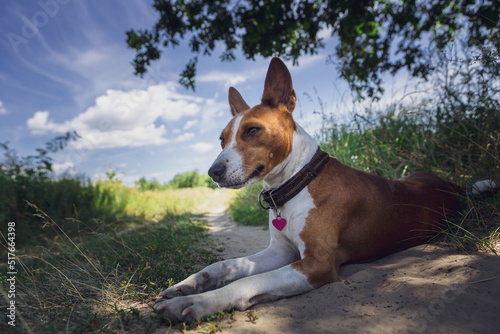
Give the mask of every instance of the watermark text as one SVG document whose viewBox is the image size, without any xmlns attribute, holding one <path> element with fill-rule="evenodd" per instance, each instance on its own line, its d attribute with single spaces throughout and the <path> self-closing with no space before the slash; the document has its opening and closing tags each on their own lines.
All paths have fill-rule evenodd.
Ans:
<svg viewBox="0 0 500 334">
<path fill-rule="evenodd" d="M 6 309 L 7 313 L 6 315 L 7 319 L 7 323 L 11 326 L 16 326 L 16 277 L 17 273 L 16 264 L 16 243 L 15 222 L 8 222 L 7 235 L 7 251 L 8 249 L 7 258 L 7 287 L 8 305 Z"/>
</svg>

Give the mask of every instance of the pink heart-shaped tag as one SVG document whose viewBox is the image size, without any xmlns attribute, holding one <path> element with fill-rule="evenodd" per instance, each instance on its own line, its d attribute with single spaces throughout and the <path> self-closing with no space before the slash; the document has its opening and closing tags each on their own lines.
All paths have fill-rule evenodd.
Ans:
<svg viewBox="0 0 500 334">
<path fill-rule="evenodd" d="M 280 231 L 282 231 L 286 225 L 286 219 L 279 217 L 272 220 L 272 222 L 273 226 Z"/>
</svg>

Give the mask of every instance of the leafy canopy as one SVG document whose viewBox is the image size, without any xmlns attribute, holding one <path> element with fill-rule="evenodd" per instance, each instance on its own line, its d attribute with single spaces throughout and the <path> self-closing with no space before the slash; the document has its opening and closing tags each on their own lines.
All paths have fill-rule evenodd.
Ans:
<svg viewBox="0 0 500 334">
<path fill-rule="evenodd" d="M 193 55 L 180 75 L 180 83 L 187 88 L 195 89 L 196 66 L 199 55 L 212 55 L 217 45 L 223 44 L 225 49 L 219 56 L 222 61 L 231 61 L 235 59 L 234 51 L 240 47 L 246 59 L 254 59 L 258 54 L 264 57 L 279 56 L 296 63 L 303 54 L 315 54 L 324 45 L 319 33 L 321 29 L 328 29 L 339 38 L 339 43 L 329 59 L 338 65 L 342 76 L 359 95 L 373 97 L 382 92 L 380 78 L 382 73 L 394 74 L 404 67 L 414 76 L 426 79 L 433 69 L 428 60 L 432 52 L 442 50 L 458 36 L 465 38 L 468 46 L 499 50 L 500 42 L 498 35 L 500 31 L 500 1 L 496 0 L 357 0 L 331 0 L 327 1 L 303 0 L 217 0 L 213 1 L 197 0 L 155 0 L 153 7 L 161 15 L 151 30 L 127 31 L 127 44 L 137 52 L 133 64 L 137 75 L 143 75 L 152 61 L 160 58 L 160 47 L 169 48 L 179 45 L 181 40 L 188 39 Z"/>
</svg>

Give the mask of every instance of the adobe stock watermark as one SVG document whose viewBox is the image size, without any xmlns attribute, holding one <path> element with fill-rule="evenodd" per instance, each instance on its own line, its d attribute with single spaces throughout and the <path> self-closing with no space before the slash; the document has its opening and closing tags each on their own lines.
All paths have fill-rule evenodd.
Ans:
<svg viewBox="0 0 500 334">
<path fill-rule="evenodd" d="M 31 40 L 40 34 L 40 28 L 42 28 L 48 24 L 51 18 L 53 18 L 59 13 L 61 6 L 70 2 L 72 0 L 39 0 L 36 4 L 41 8 L 31 16 L 31 20 L 25 17 L 21 17 L 22 24 L 18 33 L 14 32 L 9 32 L 7 36 L 10 44 L 16 54 L 19 54 L 19 47 L 26 44 Z"/>
<path fill-rule="evenodd" d="M 16 226 L 15 222 L 8 222 L 7 225 L 7 254 L 7 290 L 8 304 L 6 308 L 6 312 L 7 322 L 9 326 L 16 327 L 16 278 L 17 274 L 16 261 Z"/>
</svg>

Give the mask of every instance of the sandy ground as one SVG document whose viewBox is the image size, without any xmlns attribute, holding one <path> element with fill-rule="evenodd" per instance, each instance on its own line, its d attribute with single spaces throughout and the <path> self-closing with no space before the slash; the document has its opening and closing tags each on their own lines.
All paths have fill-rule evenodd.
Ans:
<svg viewBox="0 0 500 334">
<path fill-rule="evenodd" d="M 245 312 L 237 313 L 235 321 L 223 320 L 222 333 L 500 333 L 500 256 L 479 253 L 465 254 L 435 245 L 422 245 L 369 263 L 345 265 L 341 268 L 340 281 L 326 286 L 306 294 L 267 304 L 258 305 L 253 308 L 258 318 L 255 322 L 249 322 Z M 249 255 L 266 248 L 269 243 L 269 232 L 259 227 L 239 227 L 219 210 L 207 216 L 207 222 L 214 237 L 227 247 L 221 255 L 225 258 L 230 258 Z"/>
</svg>

